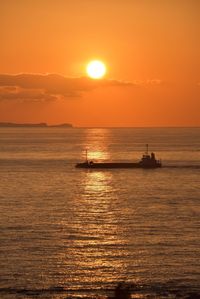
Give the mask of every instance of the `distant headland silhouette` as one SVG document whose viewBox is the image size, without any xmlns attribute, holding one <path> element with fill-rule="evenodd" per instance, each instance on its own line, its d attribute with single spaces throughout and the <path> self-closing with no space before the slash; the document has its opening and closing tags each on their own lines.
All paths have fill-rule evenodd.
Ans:
<svg viewBox="0 0 200 299">
<path fill-rule="evenodd" d="M 0 127 L 40 127 L 44 128 L 47 127 L 51 127 L 68 128 L 72 128 L 73 126 L 72 124 L 66 123 L 54 125 L 49 125 L 46 123 L 20 123 L 4 122 L 0 122 Z"/>
</svg>

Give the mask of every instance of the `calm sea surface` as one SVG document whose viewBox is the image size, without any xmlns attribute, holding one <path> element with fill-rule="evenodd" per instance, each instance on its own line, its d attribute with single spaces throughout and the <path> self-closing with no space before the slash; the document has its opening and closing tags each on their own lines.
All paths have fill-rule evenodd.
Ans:
<svg viewBox="0 0 200 299">
<path fill-rule="evenodd" d="M 160 128 L 100 129 L 22 128 L 0 128 L 0 298 L 52 298 L 81 297 L 106 298 L 119 281 L 124 281 L 132 284 L 132 298 L 186 298 L 194 292 L 200 292 L 200 128 Z M 87 170 L 74 168 L 75 163 L 85 160 L 85 148 L 89 153 L 89 158 L 94 160 L 131 161 L 138 160 L 144 151 L 146 143 L 149 143 L 150 149 L 156 152 L 157 157 L 162 159 L 164 168 L 151 170 L 143 169 Z"/>
</svg>

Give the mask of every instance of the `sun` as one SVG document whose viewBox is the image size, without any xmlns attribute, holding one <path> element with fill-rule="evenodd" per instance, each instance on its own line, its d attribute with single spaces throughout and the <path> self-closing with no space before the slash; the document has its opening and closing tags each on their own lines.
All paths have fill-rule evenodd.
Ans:
<svg viewBox="0 0 200 299">
<path fill-rule="evenodd" d="M 106 72 L 106 68 L 105 64 L 101 61 L 97 60 L 94 60 L 90 62 L 87 65 L 87 66 L 86 70 L 89 77 L 93 79 L 100 79 L 104 76 Z"/>
</svg>

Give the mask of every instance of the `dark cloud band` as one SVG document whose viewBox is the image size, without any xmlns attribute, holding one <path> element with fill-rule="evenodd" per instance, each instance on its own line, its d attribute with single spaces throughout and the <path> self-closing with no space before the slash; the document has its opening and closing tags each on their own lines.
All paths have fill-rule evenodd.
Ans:
<svg viewBox="0 0 200 299">
<path fill-rule="evenodd" d="M 54 74 L 17 74 L 13 75 L 5 74 L 0 74 L 0 100 L 10 100 L 17 99 L 28 100 L 54 100 L 61 97 L 64 98 L 81 96 L 82 93 L 90 91 L 99 87 L 110 86 L 125 86 L 130 85 L 130 83 L 114 80 L 93 80 L 86 77 L 74 78 L 68 78 L 60 75 Z"/>
<path fill-rule="evenodd" d="M 88 92 L 97 88 L 102 87 L 120 86 L 122 87 L 143 85 L 145 82 L 129 82 L 118 80 L 107 79 L 95 80 L 85 77 L 69 78 L 61 75 L 55 74 L 0 74 L 0 100 L 24 100 L 46 101 L 55 100 L 61 98 L 65 98 L 80 97 L 84 92 Z M 160 84 L 160 80 L 147 80 L 144 84 Z"/>
</svg>

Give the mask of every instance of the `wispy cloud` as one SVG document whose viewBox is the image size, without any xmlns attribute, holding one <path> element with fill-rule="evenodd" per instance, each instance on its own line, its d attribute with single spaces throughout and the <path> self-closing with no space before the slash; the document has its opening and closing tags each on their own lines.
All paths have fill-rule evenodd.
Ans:
<svg viewBox="0 0 200 299">
<path fill-rule="evenodd" d="M 17 86 L 10 87 L 8 86 L 2 86 L 4 87 L 0 87 L 0 100 L 12 100 L 27 101 L 25 100 L 34 101 L 47 101 L 56 100 L 57 98 L 57 96 L 46 93 L 43 89 L 31 89 L 21 88 Z"/>
<path fill-rule="evenodd" d="M 16 74 L 12 75 L 8 74 L 0 74 L 0 100 L 20 100 L 24 101 L 28 100 L 35 101 L 48 101 L 55 100 L 61 98 L 65 98 L 80 97 L 83 93 L 88 92 L 95 89 L 100 87 L 119 86 L 123 87 L 130 86 L 134 86 L 146 84 L 160 84 L 161 80 L 148 80 L 145 82 L 128 82 L 121 80 L 106 79 L 98 80 L 93 80 L 89 78 L 85 77 L 69 78 L 61 75 L 55 74 Z"/>
<path fill-rule="evenodd" d="M 163 81 L 159 79 L 150 79 L 146 80 L 146 83 L 152 85 L 159 85 L 163 83 Z"/>
</svg>

